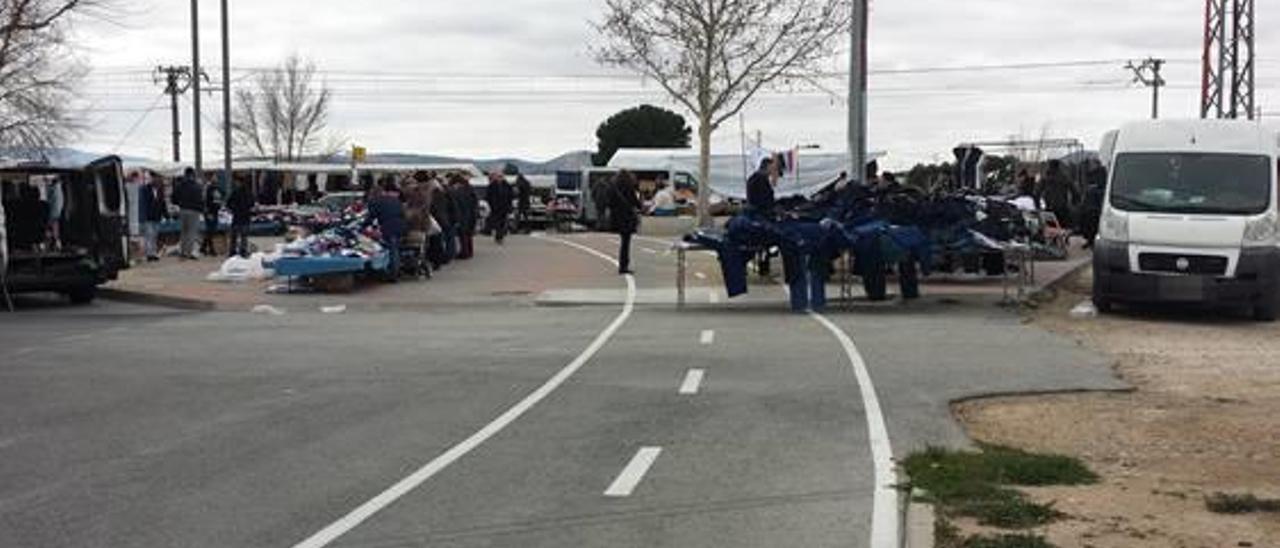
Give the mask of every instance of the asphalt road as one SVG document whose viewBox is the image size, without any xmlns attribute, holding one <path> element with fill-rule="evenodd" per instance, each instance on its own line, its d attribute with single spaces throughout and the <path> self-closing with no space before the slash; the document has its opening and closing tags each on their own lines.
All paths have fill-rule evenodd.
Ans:
<svg viewBox="0 0 1280 548">
<path fill-rule="evenodd" d="M 423 312 L 290 313 L 282 316 L 184 312 L 106 303 L 77 309 L 25 299 L 21 313 L 0 315 L 0 546 L 78 547 L 295 546 L 326 530 L 338 532 L 313 546 L 869 546 L 877 480 L 864 390 L 837 338 L 814 318 L 786 313 L 781 292 L 776 309 L 696 309 L 682 313 L 659 307 L 536 308 L 527 302 Z M 986 393 L 1116 387 L 1100 357 L 1020 324 L 1017 318 L 984 303 L 927 302 L 909 307 L 871 307 L 827 316 L 856 342 L 874 385 L 894 453 L 900 456 L 927 443 L 966 443 L 946 413 L 949 400 Z M 635 254 L 640 287 L 662 286 L 671 259 L 658 250 Z M 540 261 L 580 260 L 584 250 L 542 240 L 515 238 L 508 245 L 537 248 Z M 607 237 L 580 237 L 577 244 L 612 253 Z M 612 266 L 599 259 L 596 285 L 613 277 Z"/>
</svg>

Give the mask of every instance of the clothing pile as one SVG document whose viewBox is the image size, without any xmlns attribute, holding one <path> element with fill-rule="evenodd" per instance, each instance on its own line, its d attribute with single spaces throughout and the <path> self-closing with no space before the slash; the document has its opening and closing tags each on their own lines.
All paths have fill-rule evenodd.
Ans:
<svg viewBox="0 0 1280 548">
<path fill-rule="evenodd" d="M 282 251 L 283 257 L 334 257 L 372 259 L 385 255 L 385 248 L 379 243 L 381 236 L 376 228 L 361 228 L 357 221 L 345 225 L 329 229 L 285 245 Z"/>
<path fill-rule="evenodd" d="M 1029 234 L 1025 218 L 1017 208 L 1003 201 L 965 195 L 930 195 L 908 188 L 874 189 L 854 184 L 826 191 L 810 199 L 798 197 L 780 201 L 769 211 L 750 210 L 730 220 L 723 230 L 698 230 L 685 239 L 717 251 L 729 297 L 734 297 L 747 293 L 747 262 L 774 249 L 780 252 L 794 310 L 822 309 L 826 302 L 825 292 L 833 261 L 847 250 L 854 258 L 854 272 L 862 278 L 869 299 L 884 300 L 886 272 L 892 267 L 897 270 L 905 299 L 919 297 L 919 274 L 928 274 L 940 259 L 963 254 L 975 255 L 999 253 L 1004 242 L 1026 238 Z"/>
</svg>

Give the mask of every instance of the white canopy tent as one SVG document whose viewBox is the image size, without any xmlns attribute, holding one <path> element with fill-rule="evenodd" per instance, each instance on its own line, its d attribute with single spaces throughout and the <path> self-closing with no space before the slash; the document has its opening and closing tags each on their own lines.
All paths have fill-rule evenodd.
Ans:
<svg viewBox="0 0 1280 548">
<path fill-rule="evenodd" d="M 779 197 L 802 195 L 810 196 L 836 180 L 842 172 L 848 172 L 849 158 L 847 154 L 836 154 L 801 150 L 795 152 L 795 165 L 789 166 L 779 183 L 776 192 Z M 692 179 L 697 179 L 699 170 L 699 153 L 690 149 L 618 149 L 607 167 L 615 169 L 625 169 L 636 172 L 657 171 L 688 174 Z M 710 187 L 714 193 L 728 198 L 741 200 L 746 198 L 746 181 L 758 166 L 760 160 L 769 153 L 760 151 L 746 156 L 739 154 L 712 154 L 710 162 Z M 874 160 L 886 156 L 883 152 L 870 154 L 870 159 Z"/>
</svg>

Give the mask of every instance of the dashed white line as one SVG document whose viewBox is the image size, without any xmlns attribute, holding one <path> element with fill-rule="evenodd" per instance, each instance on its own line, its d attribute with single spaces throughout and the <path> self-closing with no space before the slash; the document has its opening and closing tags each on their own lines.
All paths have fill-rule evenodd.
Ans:
<svg viewBox="0 0 1280 548">
<path fill-rule="evenodd" d="M 679 390 L 679 394 L 684 395 L 693 395 L 697 394 L 705 375 L 705 370 L 701 369 L 689 369 Z"/>
<path fill-rule="evenodd" d="M 640 449 L 604 493 L 605 497 L 626 497 L 630 496 L 663 450 L 659 447 L 645 447 Z"/>
<path fill-rule="evenodd" d="M 703 345 L 710 345 L 714 343 L 715 335 L 715 330 L 703 330 L 700 335 L 700 343 Z"/>
<path fill-rule="evenodd" d="M 377 513 L 418 487 L 513 423 L 552 393 L 579 370 L 616 334 L 632 315 L 636 296 L 636 284 L 633 276 L 626 276 L 627 286 L 627 297 L 622 311 L 593 341 L 581 354 L 545 383 L 518 403 L 465 440 L 449 449 L 422 467 L 305 540 L 296 544 L 293 548 L 321 548 L 327 546 Z M 543 237 L 542 239 L 573 247 L 601 258 L 616 267 L 618 263 L 614 258 L 586 246 L 565 240 Z"/>
<path fill-rule="evenodd" d="M 854 371 L 863 401 L 874 468 L 874 480 L 872 525 L 869 547 L 874 548 L 895 548 L 900 545 L 900 536 L 898 479 L 893 460 L 893 453 L 885 421 L 875 388 L 864 360 L 851 339 L 844 331 L 824 316 L 815 312 L 809 312 L 810 316 L 832 333 L 841 344 Z"/>
</svg>

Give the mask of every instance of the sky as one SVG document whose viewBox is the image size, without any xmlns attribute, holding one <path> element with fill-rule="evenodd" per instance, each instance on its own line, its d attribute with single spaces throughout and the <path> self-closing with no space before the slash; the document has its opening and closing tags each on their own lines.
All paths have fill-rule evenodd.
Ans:
<svg viewBox="0 0 1280 548">
<path fill-rule="evenodd" d="M 233 86 L 245 84 L 249 69 L 273 66 L 292 53 L 314 61 L 334 95 L 331 131 L 376 153 L 395 152 L 545 160 L 568 151 L 594 149 L 594 129 L 613 112 L 645 102 L 678 109 L 651 81 L 594 63 L 589 46 L 598 39 L 590 21 L 600 19 L 604 0 L 365 0 L 230 0 Z M 1046 136 L 1076 138 L 1093 148 L 1106 129 L 1149 115 L 1151 95 L 1124 67 L 1125 59 L 1167 58 L 1162 115 L 1182 118 L 1198 116 L 1200 56 L 1204 4 L 1199 0 L 872 0 L 869 140 L 873 149 L 888 152 L 887 167 L 904 169 L 915 163 L 946 160 L 956 143 Z M 171 155 L 168 104 L 150 75 L 155 65 L 191 64 L 190 4 L 175 0 L 117 0 L 125 3 L 112 21 L 80 21 L 75 32 L 78 54 L 92 70 L 83 90 L 87 130 L 73 146 L 87 150 L 165 159 Z M 752 102 L 737 123 L 727 124 L 713 137 L 716 151 L 735 152 L 759 134 L 765 146 L 777 149 L 816 144 L 828 153 L 847 150 L 845 83 L 837 78 L 826 89 L 772 90 Z M 1280 39 L 1267 1 L 1258 3 L 1258 101 L 1269 117 L 1280 118 Z M 202 61 L 217 82 L 220 78 L 219 3 L 201 1 Z M 223 156 L 215 122 L 221 118 L 220 97 L 205 95 L 205 156 Z M 1019 69 L 923 71 L 919 69 L 1066 62 L 1082 64 Z M 181 103 L 185 159 L 190 159 L 192 118 L 189 97 Z M 847 69 L 847 53 L 828 61 L 832 72 Z"/>
</svg>

